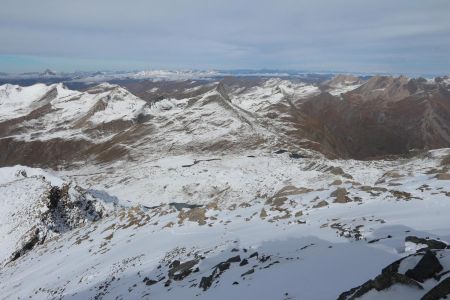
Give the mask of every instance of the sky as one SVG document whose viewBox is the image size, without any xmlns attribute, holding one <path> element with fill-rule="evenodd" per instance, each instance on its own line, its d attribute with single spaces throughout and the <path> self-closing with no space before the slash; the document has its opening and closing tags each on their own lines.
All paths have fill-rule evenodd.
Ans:
<svg viewBox="0 0 450 300">
<path fill-rule="evenodd" d="M 116 70 L 175 69 L 273 69 L 319 71 L 338 71 L 371 73 L 422 74 L 450 74 L 450 1 L 445 0 L 269 0 L 56 0 L 0 0 L 0 72 L 14 73 L 43 70 L 47 68 L 62 72 L 81 71 Z"/>
</svg>

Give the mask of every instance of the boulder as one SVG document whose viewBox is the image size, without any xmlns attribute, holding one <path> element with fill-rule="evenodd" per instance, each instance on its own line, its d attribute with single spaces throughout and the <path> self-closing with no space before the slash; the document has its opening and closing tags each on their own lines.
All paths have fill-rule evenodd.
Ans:
<svg viewBox="0 0 450 300">
<path fill-rule="evenodd" d="M 428 250 L 425 253 L 421 259 L 414 268 L 407 271 L 405 275 L 415 280 L 423 283 L 425 280 L 430 278 L 441 271 L 443 268 L 439 261 L 436 257 L 434 253 Z"/>
<path fill-rule="evenodd" d="M 351 200 L 347 195 L 348 193 L 346 189 L 344 188 L 339 188 L 332 192 L 331 195 L 333 197 L 335 197 L 334 203 L 344 203 L 351 202 Z"/>
</svg>

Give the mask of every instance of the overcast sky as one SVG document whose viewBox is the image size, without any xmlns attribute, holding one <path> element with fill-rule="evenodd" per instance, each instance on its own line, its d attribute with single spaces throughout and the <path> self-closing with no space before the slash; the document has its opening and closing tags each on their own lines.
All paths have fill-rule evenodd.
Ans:
<svg viewBox="0 0 450 300">
<path fill-rule="evenodd" d="M 60 71 L 91 70 L 122 70 L 163 68 L 172 69 L 240 69 L 244 68 L 257 69 L 265 68 L 322 71 L 385 72 L 411 74 L 450 74 L 450 0 L 261 0 L 40 0 L 0 0 L 0 72 L 17 72 L 41 70 L 48 67 Z"/>
</svg>

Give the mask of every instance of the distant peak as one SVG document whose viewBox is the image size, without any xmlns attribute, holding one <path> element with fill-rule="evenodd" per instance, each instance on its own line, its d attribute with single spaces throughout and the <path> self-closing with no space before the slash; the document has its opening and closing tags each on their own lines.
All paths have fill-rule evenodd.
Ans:
<svg viewBox="0 0 450 300">
<path fill-rule="evenodd" d="M 39 75 L 44 76 L 55 76 L 57 75 L 56 72 L 53 71 L 49 69 L 47 69 Z"/>
</svg>

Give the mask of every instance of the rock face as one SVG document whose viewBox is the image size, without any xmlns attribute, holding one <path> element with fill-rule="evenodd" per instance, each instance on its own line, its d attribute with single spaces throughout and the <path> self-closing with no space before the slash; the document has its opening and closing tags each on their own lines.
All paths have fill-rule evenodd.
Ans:
<svg viewBox="0 0 450 300">
<path fill-rule="evenodd" d="M 407 276 L 419 282 L 424 282 L 425 280 L 430 278 L 442 270 L 443 268 L 439 261 L 434 254 L 430 251 L 426 251 L 426 252 L 418 263 L 413 269 L 409 269 L 405 274 Z"/>
<path fill-rule="evenodd" d="M 427 248 L 430 249 L 448 249 L 450 246 L 443 242 L 438 240 L 421 238 L 414 236 L 408 236 L 405 238 L 405 242 L 410 242 L 412 243 L 426 245 Z"/>
<path fill-rule="evenodd" d="M 449 102 L 450 92 L 440 84 L 429 84 L 417 79 L 382 77 L 374 77 L 358 88 L 342 95 L 342 100 L 327 94 L 320 94 L 298 105 L 301 114 L 295 120 L 308 135 L 310 139 L 320 143 L 320 148 L 324 151 L 342 157 L 349 157 L 361 159 L 382 156 L 390 154 L 403 154 L 413 149 L 449 147 L 450 139 L 449 131 L 450 127 L 450 106 Z"/>
<path fill-rule="evenodd" d="M 1 253 L 8 256 L 10 257 L 0 257 L 0 262 L 11 263 L 15 261 L 33 249 L 37 245 L 43 244 L 47 240 L 85 225 L 102 219 L 106 213 L 105 207 L 95 199 L 87 194 L 87 191 L 77 186 L 72 186 L 68 183 L 61 186 L 52 186 L 42 177 L 27 176 L 25 171 L 22 171 L 18 174 L 25 176 L 27 188 L 35 194 L 30 195 L 25 201 L 23 210 L 15 211 L 11 211 L 9 221 L 13 224 L 17 223 L 13 231 L 18 231 L 8 239 L 11 240 L 2 242 L 15 243 L 15 250 L 8 253 Z M 40 190 L 35 187 L 36 183 L 40 185 Z"/>
<path fill-rule="evenodd" d="M 421 298 L 421 300 L 427 300 L 446 299 L 450 294 L 450 277 L 448 277 L 434 287 Z"/>
<path fill-rule="evenodd" d="M 435 276 L 443 270 L 443 267 L 438 259 L 436 250 L 427 250 L 424 252 L 419 252 L 401 259 L 393 263 L 382 270 L 381 274 L 374 278 L 359 286 L 341 294 L 338 298 L 339 300 L 352 299 L 357 299 L 372 291 L 385 291 L 394 285 L 405 285 L 414 289 L 423 290 L 422 284 L 428 280 L 439 282 L 425 294 L 421 299 L 438 299 L 450 293 L 449 278 L 439 281 L 442 278 Z M 399 269 L 404 265 L 410 265 L 410 262 L 415 261 L 418 255 L 420 259 L 413 268 L 409 269 L 403 274 Z M 417 294 L 424 294 L 423 292 Z"/>
</svg>

